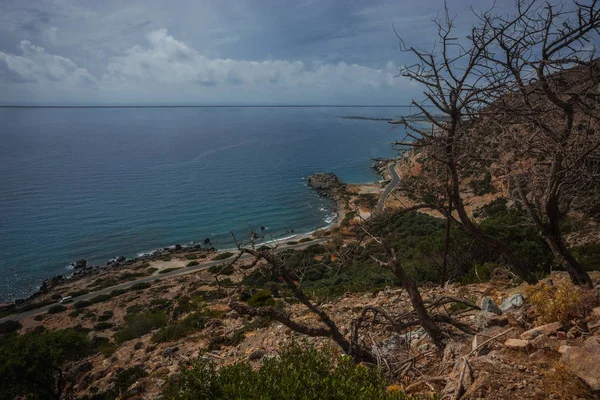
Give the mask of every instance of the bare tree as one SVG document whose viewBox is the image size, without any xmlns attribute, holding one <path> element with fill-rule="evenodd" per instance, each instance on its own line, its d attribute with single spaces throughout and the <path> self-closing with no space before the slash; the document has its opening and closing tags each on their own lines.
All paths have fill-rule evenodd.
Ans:
<svg viewBox="0 0 600 400">
<path fill-rule="evenodd" d="M 599 1 L 550 4 L 518 0 L 518 17 L 497 16 L 488 12 L 479 15 L 481 27 L 473 33 L 479 42 L 488 43 L 484 61 L 491 81 L 499 82 L 497 92 L 489 93 L 490 105 L 482 112 L 473 133 L 474 143 L 484 144 L 487 148 L 480 148 L 480 154 L 490 155 L 490 148 L 494 148 L 493 165 L 506 180 L 510 196 L 522 203 L 556 258 L 568 272 L 574 284 L 592 287 L 592 281 L 583 267 L 573 256 L 566 245 L 561 230 L 561 223 L 571 211 L 583 211 L 597 204 L 600 185 L 600 89 L 600 64 L 596 58 L 595 44 L 600 37 L 600 5 Z M 489 140 L 481 140 L 491 134 L 495 136 L 492 147 Z"/>
<path fill-rule="evenodd" d="M 467 211 L 462 195 L 464 188 L 464 180 L 480 171 L 484 161 L 471 151 L 473 147 L 472 138 L 468 133 L 481 108 L 489 103 L 490 94 L 502 90 L 504 83 L 493 80 L 486 59 L 488 49 L 502 33 L 513 28 L 519 17 L 497 32 L 493 32 L 493 27 L 485 22 L 472 30 L 467 43 L 462 43 L 453 35 L 454 23 L 446 9 L 444 20 L 435 20 L 438 29 L 439 47 L 430 51 L 408 46 L 400 37 L 400 50 L 415 57 L 415 63 L 400 69 L 400 75 L 422 84 L 425 99 L 421 101 L 412 100 L 412 104 L 418 111 L 415 115 L 393 122 L 406 128 L 407 138 L 396 145 L 409 146 L 409 152 L 415 151 L 423 167 L 431 173 L 430 187 L 437 193 L 438 204 L 429 204 L 455 222 L 475 239 L 499 253 L 515 270 L 518 276 L 531 285 L 537 282 L 528 265 L 505 243 L 484 233 L 477 225 Z M 448 206 L 450 200 L 458 218 L 453 217 Z M 429 127 L 424 126 L 423 119 Z"/>
</svg>

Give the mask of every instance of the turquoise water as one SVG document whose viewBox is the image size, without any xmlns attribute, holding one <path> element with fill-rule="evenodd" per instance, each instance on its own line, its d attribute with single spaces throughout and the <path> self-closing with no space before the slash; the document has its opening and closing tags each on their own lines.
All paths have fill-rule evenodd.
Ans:
<svg viewBox="0 0 600 400">
<path fill-rule="evenodd" d="M 210 237 L 217 248 L 232 247 L 230 229 L 243 238 L 249 223 L 256 227 L 265 226 L 273 237 L 283 237 L 290 228 L 297 234 L 326 226 L 332 219 L 331 204 L 306 187 L 304 177 L 319 171 L 335 171 L 345 182 L 362 183 L 380 179 L 370 168 L 371 158 L 394 156 L 390 144 L 402 134 L 383 121 L 344 119 L 340 116 L 393 117 L 403 114 L 404 108 L 297 108 L 0 108 L 0 294 L 3 300 L 29 295 L 47 277 L 69 273 L 68 264 L 83 257 L 93 264 L 102 264 L 117 255 L 132 256 L 177 243 L 184 244 Z"/>
</svg>

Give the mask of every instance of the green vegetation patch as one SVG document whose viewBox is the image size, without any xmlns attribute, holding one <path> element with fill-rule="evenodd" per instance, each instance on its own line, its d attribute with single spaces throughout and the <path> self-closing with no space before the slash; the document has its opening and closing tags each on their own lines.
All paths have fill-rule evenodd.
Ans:
<svg viewBox="0 0 600 400">
<path fill-rule="evenodd" d="M 18 321 L 12 320 L 7 320 L 5 321 L 0 323 L 0 335 L 5 335 L 13 333 L 21 329 L 22 328 L 22 324 Z"/>
<path fill-rule="evenodd" d="M 92 343 L 86 334 L 78 332 L 72 328 L 64 330 L 41 330 L 41 332 L 30 332 L 5 339 L 0 346 L 0 392 L 3 399 L 23 398 L 40 399 L 60 398 L 60 390 L 57 390 L 56 383 L 60 368 L 67 362 L 77 360 L 90 355 L 93 351 Z"/>
<path fill-rule="evenodd" d="M 212 258 L 212 260 L 216 261 L 221 260 L 223 260 L 229 258 L 234 255 L 233 253 L 229 252 L 223 252 Z"/>
<path fill-rule="evenodd" d="M 215 365 L 209 361 L 199 358 L 191 369 L 182 371 L 177 382 L 169 387 L 165 393 L 165 398 L 170 400 L 189 399 L 207 400 L 236 399 L 254 400 L 263 399 L 301 399 L 306 400 L 339 399 L 369 400 L 376 399 L 411 399 L 397 390 L 387 390 L 386 381 L 378 370 L 354 364 L 349 357 L 339 357 L 334 352 L 301 347 L 296 345 L 282 351 L 279 357 L 265 358 L 258 369 L 254 370 L 248 363 L 239 363 L 221 368 L 217 371 Z"/>
<path fill-rule="evenodd" d="M 172 267 L 170 268 L 163 269 L 159 271 L 159 274 L 162 274 L 170 272 L 175 271 L 182 269 L 183 268 Z"/>
<path fill-rule="evenodd" d="M 47 312 L 49 314 L 54 314 L 66 311 L 67 309 L 64 305 L 58 304 L 59 305 L 54 305 L 49 308 Z"/>
<path fill-rule="evenodd" d="M 187 262 L 186 267 L 190 267 L 199 265 L 199 262 L 197 261 L 192 261 L 188 263 Z"/>
<path fill-rule="evenodd" d="M 166 326 L 168 322 L 168 316 L 162 311 L 145 311 L 140 313 L 130 314 L 125 317 L 126 326 L 120 331 L 115 334 L 115 339 L 118 344 L 143 336 L 154 329 Z"/>
</svg>

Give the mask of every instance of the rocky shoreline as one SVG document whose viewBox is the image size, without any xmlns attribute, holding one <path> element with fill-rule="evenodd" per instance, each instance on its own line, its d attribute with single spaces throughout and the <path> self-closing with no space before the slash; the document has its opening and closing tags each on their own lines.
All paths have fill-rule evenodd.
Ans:
<svg viewBox="0 0 600 400">
<path fill-rule="evenodd" d="M 131 258 L 120 255 L 109 260 L 103 265 L 90 265 L 86 259 L 80 259 L 70 264 L 74 272 L 69 274 L 59 275 L 46 279 L 41 284 L 39 289 L 26 298 L 18 298 L 10 302 L 0 303 L 0 312 L 12 310 L 27 303 L 32 302 L 48 292 L 55 287 L 70 282 L 74 283 L 82 278 L 108 271 L 118 271 L 124 268 L 130 267 L 139 262 L 149 262 L 173 256 L 185 257 L 186 254 L 200 252 L 215 253 L 219 250 L 214 248 L 207 237 L 201 243 L 196 242 L 186 245 L 177 244 L 159 249 Z M 333 211 L 337 214 L 335 225 L 341 220 L 341 211 L 345 209 L 346 201 L 343 196 L 345 185 L 334 173 L 318 173 L 307 177 L 309 187 L 316 191 L 319 195 L 333 200 L 335 208 Z"/>
</svg>

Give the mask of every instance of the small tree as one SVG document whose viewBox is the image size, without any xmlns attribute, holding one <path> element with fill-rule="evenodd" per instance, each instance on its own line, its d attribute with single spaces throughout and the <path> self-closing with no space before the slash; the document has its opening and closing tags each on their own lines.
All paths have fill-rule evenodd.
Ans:
<svg viewBox="0 0 600 400">
<path fill-rule="evenodd" d="M 596 58 L 595 44 L 600 37 L 600 5 L 599 1 L 550 4 L 521 1 L 517 2 L 518 16 L 511 18 L 484 13 L 480 16 L 481 24 L 487 28 L 474 32 L 480 42 L 489 42 L 484 62 L 489 69 L 487 75 L 501 90 L 491 94 L 489 107 L 482 112 L 473 136 L 479 138 L 493 134 L 495 152 L 493 165 L 504 178 L 511 197 L 522 203 L 556 258 L 568 272 L 574 284 L 592 286 L 592 282 L 588 274 L 567 248 L 561 230 L 561 223 L 571 211 L 585 211 L 597 204 L 600 187 L 600 63 Z M 490 157 L 489 141 L 474 140 L 488 148 L 479 148 L 481 154 Z"/>
<path fill-rule="evenodd" d="M 487 21 L 474 28 L 466 43 L 459 42 L 453 33 L 454 23 L 446 9 L 445 20 L 436 20 L 439 42 L 437 47 L 430 51 L 408 46 L 400 37 L 400 50 L 415 57 L 415 63 L 400 68 L 400 75 L 419 83 L 424 89 L 424 99 L 420 101 L 413 100 L 411 104 L 418 110 L 416 114 L 392 123 L 405 125 L 408 140 L 399 141 L 397 145 L 408 147 L 404 152 L 407 158 L 417 157 L 422 179 L 420 186 L 413 185 L 410 189 L 426 187 L 429 202 L 426 206 L 436 209 L 456 223 L 476 240 L 501 254 L 523 280 L 531 284 L 538 282 L 528 265 L 505 243 L 481 231 L 468 213 L 462 194 L 465 190 L 464 181 L 481 170 L 483 162 L 472 149 L 476 147 L 468 133 L 482 107 L 486 106 L 491 93 L 497 93 L 503 83 L 490 79 L 489 71 L 485 63 L 489 48 L 500 34 L 514 26 L 518 19 L 495 33 Z M 451 213 L 453 209 L 456 213 L 456 217 Z M 423 125 L 423 119 L 429 127 Z"/>
</svg>

